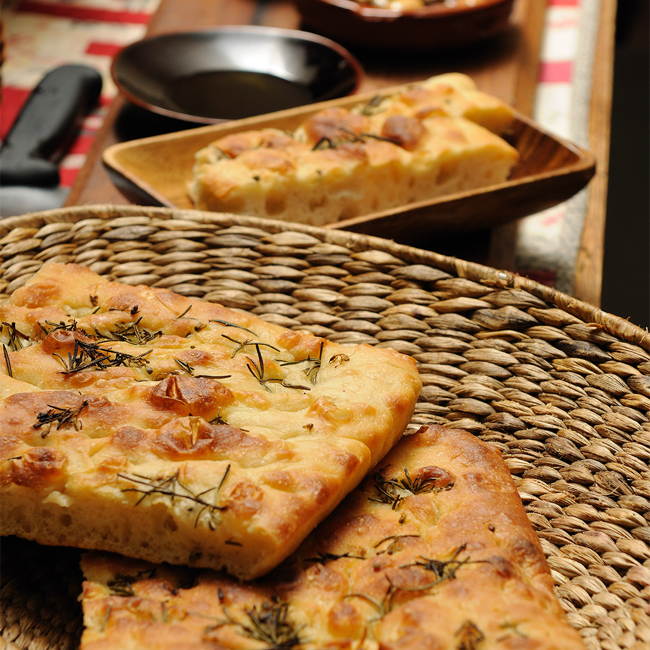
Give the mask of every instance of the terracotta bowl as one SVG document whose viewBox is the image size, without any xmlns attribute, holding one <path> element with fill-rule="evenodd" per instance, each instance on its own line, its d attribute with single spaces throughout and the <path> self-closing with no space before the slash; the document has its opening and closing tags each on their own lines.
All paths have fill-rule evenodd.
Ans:
<svg viewBox="0 0 650 650">
<path fill-rule="evenodd" d="M 507 29 L 514 0 L 478 0 L 475 6 L 465 6 L 459 0 L 455 6 L 449 6 L 444 2 L 435 2 L 416 10 L 403 11 L 373 7 L 351 0 L 294 0 L 304 22 L 309 28 L 342 42 L 374 47 L 408 49 L 431 49 L 463 45 L 484 39 Z"/>
</svg>

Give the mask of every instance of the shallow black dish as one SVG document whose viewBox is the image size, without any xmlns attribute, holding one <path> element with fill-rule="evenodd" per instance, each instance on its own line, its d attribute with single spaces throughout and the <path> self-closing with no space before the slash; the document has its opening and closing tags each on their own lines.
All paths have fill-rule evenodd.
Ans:
<svg viewBox="0 0 650 650">
<path fill-rule="evenodd" d="M 139 41 L 123 49 L 114 59 L 111 71 L 113 79 L 120 90 L 131 102 L 156 113 L 201 124 L 209 124 L 231 119 L 237 119 L 346 96 L 357 91 L 363 77 L 363 69 L 356 59 L 340 45 L 324 37 L 300 31 L 250 26 L 229 26 L 200 31 L 164 34 Z"/>
</svg>

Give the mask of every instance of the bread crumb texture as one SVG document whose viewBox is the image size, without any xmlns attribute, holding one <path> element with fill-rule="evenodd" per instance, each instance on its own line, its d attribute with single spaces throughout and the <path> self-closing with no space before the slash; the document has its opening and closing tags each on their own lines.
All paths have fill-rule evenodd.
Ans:
<svg viewBox="0 0 650 650">
<path fill-rule="evenodd" d="M 243 584 L 223 574 L 207 570 L 196 571 L 134 561 L 107 554 L 88 553 L 81 561 L 84 572 L 83 602 L 85 629 L 82 639 L 82 650 L 187 648 L 333 650 L 586 650 L 578 633 L 568 625 L 553 591 L 553 582 L 538 540 L 532 529 L 508 471 L 496 449 L 465 432 L 425 426 L 418 432 L 401 440 L 381 465 L 309 536 L 296 553 L 263 579 Z"/>
<path fill-rule="evenodd" d="M 2 535 L 13 534 L 51 545 L 66 545 L 117 552 L 144 560 L 225 570 L 240 578 L 253 578 L 268 571 L 282 561 L 396 443 L 410 419 L 421 385 L 413 359 L 394 351 L 364 345 L 345 347 L 304 332 L 291 331 L 246 313 L 159 289 L 106 281 L 82 265 L 47 264 L 0 308 L 4 361 L 0 360 L 0 486 Z"/>
</svg>

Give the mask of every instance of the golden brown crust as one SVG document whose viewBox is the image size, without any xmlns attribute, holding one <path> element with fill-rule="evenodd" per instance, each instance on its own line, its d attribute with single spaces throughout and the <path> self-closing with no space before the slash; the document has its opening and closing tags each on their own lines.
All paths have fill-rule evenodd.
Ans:
<svg viewBox="0 0 650 650">
<path fill-rule="evenodd" d="M 380 102 L 351 108 L 329 107 L 309 117 L 291 135 L 271 129 L 236 133 L 223 137 L 197 153 L 189 193 L 196 207 L 201 209 L 277 218 L 320 225 L 450 193 L 472 189 L 505 181 L 518 158 L 518 152 L 499 136 L 514 122 L 514 111 L 503 102 L 478 91 L 470 78 L 460 74 L 447 74 L 405 88 L 403 92 L 381 98 Z"/>
<path fill-rule="evenodd" d="M 158 289 L 107 282 L 84 267 L 47 265 L 0 309 L 0 336 L 8 351 L 0 370 L 0 419 L 4 422 L 0 443 L 0 475 L 3 534 L 16 534 L 44 543 L 108 550 L 146 559 L 229 570 L 240 577 L 255 577 L 278 565 L 392 447 L 409 421 L 421 384 L 413 360 L 394 351 L 366 346 L 344 347 L 303 332 L 290 331 L 247 314 Z M 345 352 L 346 363 L 329 363 Z"/>
<path fill-rule="evenodd" d="M 418 433 L 402 439 L 386 459 L 380 471 L 361 485 L 315 530 L 292 557 L 266 577 L 246 585 L 209 570 L 198 573 L 129 561 L 116 556 L 89 554 L 81 562 L 86 577 L 83 600 L 85 628 L 82 649 L 212 647 L 231 649 L 277 648 L 371 650 L 502 650 L 585 650 L 580 637 L 567 623 L 553 591 L 553 583 L 542 550 L 499 452 L 464 432 L 424 426 Z M 254 640 L 260 629 L 268 631 L 274 620 L 281 635 Z"/>
</svg>

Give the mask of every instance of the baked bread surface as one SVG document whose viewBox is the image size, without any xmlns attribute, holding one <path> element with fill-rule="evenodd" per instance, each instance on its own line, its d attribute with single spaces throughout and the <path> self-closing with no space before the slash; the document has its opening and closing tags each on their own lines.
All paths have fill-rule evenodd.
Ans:
<svg viewBox="0 0 650 650">
<path fill-rule="evenodd" d="M 515 114 L 505 103 L 477 90 L 473 81 L 465 75 L 454 73 L 433 78 L 367 104 L 351 108 L 330 107 L 310 116 L 291 134 L 270 128 L 239 132 L 224 136 L 197 153 L 189 193 L 196 207 L 200 209 L 304 222 L 319 226 L 427 199 L 504 182 L 518 159 L 518 152 L 497 134 L 503 134 L 512 124 Z"/>
<path fill-rule="evenodd" d="M 403 437 L 379 468 L 314 531 L 292 557 L 263 579 L 243 584 L 219 573 L 152 565 L 105 554 L 87 554 L 82 558 L 84 623 L 82 650 L 196 648 L 252 649 L 265 648 L 387 650 L 585 650 L 579 634 L 569 626 L 553 591 L 553 582 L 538 540 L 530 525 L 510 475 L 497 450 L 463 431 L 424 426 L 418 433 Z"/>
<path fill-rule="evenodd" d="M 108 550 L 152 561 L 222 569 L 244 579 L 260 576 L 281 562 L 394 445 L 409 422 L 421 385 L 414 360 L 392 350 L 366 346 L 342 346 L 303 332 L 291 331 L 248 314 L 160 289 L 109 282 L 82 266 L 48 264 L 0 308 L 4 360 L 0 359 L 0 490 L 2 535 L 14 534 L 45 544 Z"/>
</svg>

